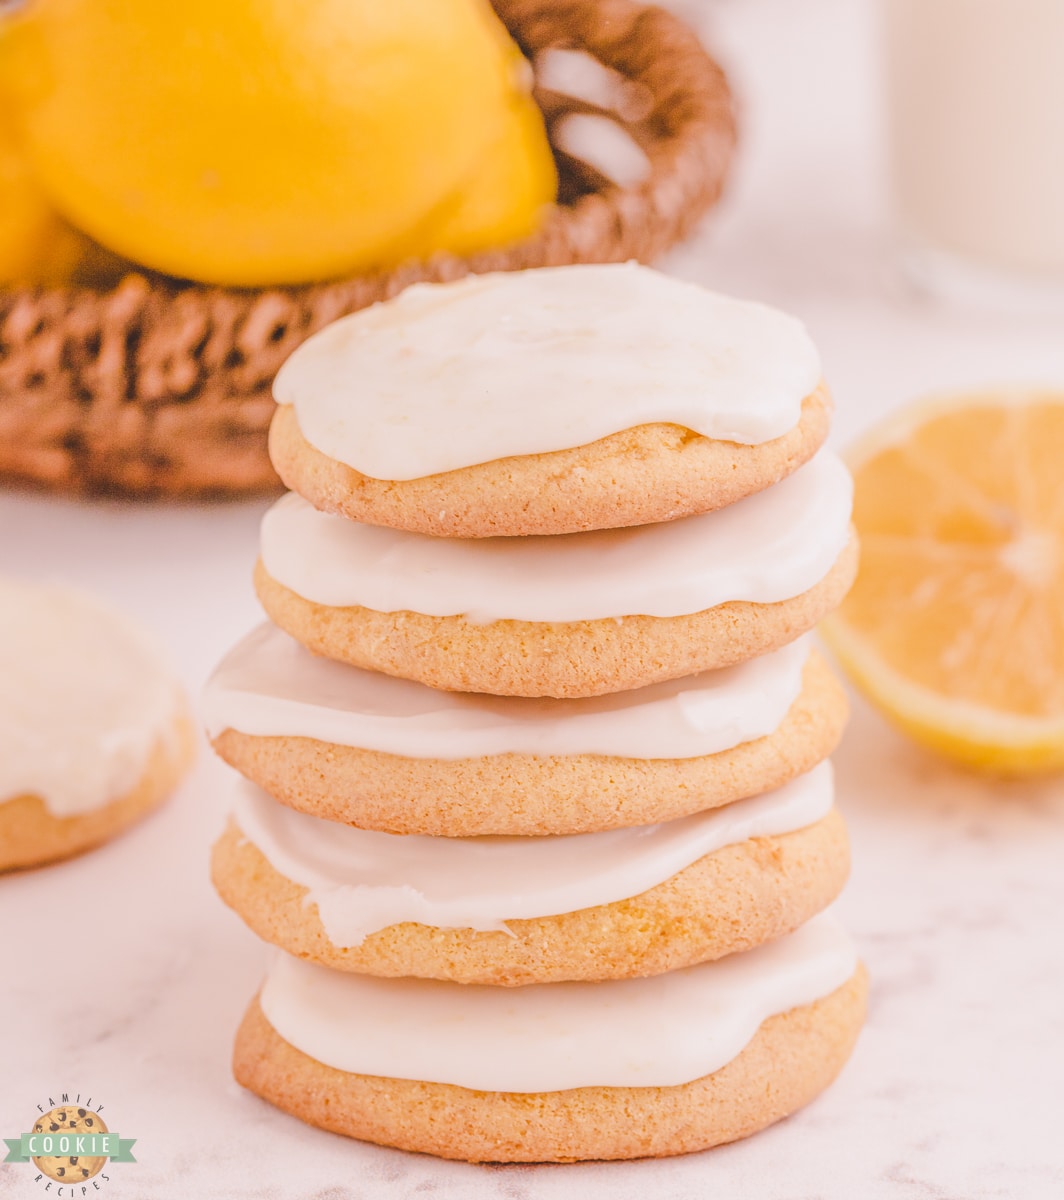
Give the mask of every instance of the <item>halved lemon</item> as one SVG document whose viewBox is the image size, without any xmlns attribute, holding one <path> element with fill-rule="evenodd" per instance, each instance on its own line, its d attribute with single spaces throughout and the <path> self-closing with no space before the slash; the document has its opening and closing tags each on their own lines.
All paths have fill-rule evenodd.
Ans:
<svg viewBox="0 0 1064 1200">
<path fill-rule="evenodd" d="M 1000 391 L 944 397 L 907 408 L 867 434 L 847 456 L 855 476 L 855 521 L 861 537 L 862 561 L 856 584 L 841 609 L 824 623 L 823 635 L 856 685 L 894 722 L 920 742 L 963 764 L 999 774 L 1024 775 L 1064 768 L 1064 391 Z"/>
</svg>

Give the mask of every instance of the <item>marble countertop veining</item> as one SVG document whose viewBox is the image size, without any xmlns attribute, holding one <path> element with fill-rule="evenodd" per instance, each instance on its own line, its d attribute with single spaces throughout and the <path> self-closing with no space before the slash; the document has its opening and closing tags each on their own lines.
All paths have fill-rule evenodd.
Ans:
<svg viewBox="0 0 1064 1200">
<path fill-rule="evenodd" d="M 839 906 L 872 973 L 869 1024 L 838 1083 L 804 1112 L 748 1142 L 673 1161 L 557 1167 L 472 1167 L 353 1143 L 297 1124 L 240 1090 L 228 1076 L 232 1032 L 260 977 L 266 952 L 213 895 L 207 879 L 207 847 L 223 822 L 227 772 L 204 751 L 194 774 L 169 806 L 126 837 L 70 864 L 0 879 L 0 1135 L 15 1136 L 50 1093 L 91 1091 L 122 1135 L 137 1137 L 137 1167 L 115 1165 L 102 1193 L 139 1200 L 367 1200 L 431 1197 L 449 1200 L 647 1200 L 1054 1200 L 1064 1194 L 1060 1080 L 1064 1075 L 1064 975 L 1060 932 L 1064 901 L 1064 784 L 1000 785 L 969 778 L 923 755 L 860 703 L 837 760 L 840 800 L 854 840 L 854 876 Z M 953 310 L 910 292 L 901 280 L 887 218 L 879 123 L 874 8 L 870 0 L 689 0 L 674 5 L 701 28 L 730 68 L 740 100 L 744 144 L 732 190 L 712 222 L 665 265 L 679 274 L 792 309 L 809 322 L 838 401 L 837 444 L 895 404 L 935 389 L 998 381 L 1064 381 L 1064 343 L 1058 323 Z M 259 618 L 249 580 L 261 503 L 216 508 L 92 505 L 0 494 L 2 571 L 71 581 L 111 597 L 159 633 L 194 691 L 225 647 Z M 46 1195 L 24 1165 L 0 1165 L 0 1198 Z"/>
</svg>

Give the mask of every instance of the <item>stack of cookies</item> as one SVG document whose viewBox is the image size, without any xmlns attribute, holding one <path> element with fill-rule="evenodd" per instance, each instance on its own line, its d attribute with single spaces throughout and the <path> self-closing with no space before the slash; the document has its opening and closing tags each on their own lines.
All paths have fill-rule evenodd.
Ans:
<svg viewBox="0 0 1064 1200">
<path fill-rule="evenodd" d="M 792 1112 L 829 1084 L 849 1054 L 864 1015 L 865 979 L 851 943 L 827 909 L 848 875 L 848 847 L 828 760 L 845 724 L 846 699 L 807 634 L 844 597 L 856 569 L 849 474 L 822 446 L 831 414 L 816 352 L 800 323 L 782 314 L 629 265 L 566 267 L 419 286 L 329 327 L 301 347 L 278 376 L 270 452 L 291 492 L 265 516 L 255 586 L 270 620 L 231 651 L 207 686 L 206 715 L 215 750 L 241 773 L 230 825 L 214 849 L 213 879 L 224 900 L 278 953 L 238 1032 L 233 1069 L 241 1084 L 308 1123 L 370 1141 L 472 1161 L 557 1161 L 678 1154 L 741 1138 Z"/>
</svg>

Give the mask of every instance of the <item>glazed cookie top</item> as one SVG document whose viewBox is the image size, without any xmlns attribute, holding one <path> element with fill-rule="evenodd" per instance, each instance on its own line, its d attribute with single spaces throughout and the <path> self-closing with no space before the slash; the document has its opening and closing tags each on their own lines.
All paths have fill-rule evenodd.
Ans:
<svg viewBox="0 0 1064 1200">
<path fill-rule="evenodd" d="M 513 456 L 546 453 L 584 445 L 629 428 L 661 422 L 675 424 L 712 439 L 751 445 L 781 437 L 799 423 L 802 401 L 819 383 L 821 362 L 801 322 L 769 307 L 720 295 L 633 263 L 618 265 L 581 265 L 472 276 L 454 283 L 413 285 L 395 298 L 339 320 L 306 341 L 280 369 L 273 388 L 278 403 L 294 405 L 302 436 L 321 453 L 378 480 L 409 480 Z"/>
<path fill-rule="evenodd" d="M 409 921 L 433 927 L 506 932 L 508 920 L 553 916 L 630 898 L 658 885 L 713 851 L 751 838 L 779 836 L 806 827 L 825 817 L 832 808 L 834 792 L 831 764 L 826 761 L 777 790 L 660 825 L 563 836 L 450 838 L 389 834 L 344 826 L 284 807 L 245 780 L 237 783 L 232 817 L 241 832 L 282 876 L 308 889 L 307 902 L 315 904 L 326 935 L 336 947 L 357 946 L 372 932 Z"/>
<path fill-rule="evenodd" d="M 647 978 L 617 981 L 535 984 L 515 989 L 414 979 L 383 979 L 327 969 L 278 952 L 259 998 L 264 1015 L 283 1040 L 323 1064 L 352 1073 L 449 1084 L 484 1091 L 535 1093 L 596 1086 L 677 1086 L 717 1071 L 741 1052 L 767 1018 L 820 1000 L 848 981 L 858 967 L 853 944 L 833 916 L 820 914 L 797 930 L 745 953 Z"/>
<path fill-rule="evenodd" d="M 824 450 L 783 481 L 723 509 L 662 524 L 561 535 L 517 538 L 448 539 L 360 524 L 318 511 L 292 492 L 268 510 L 261 528 L 261 557 L 268 575 L 303 598 L 326 606 L 360 606 L 382 612 L 411 611 L 436 617 L 460 615 L 477 624 L 507 619 L 540 622 L 571 622 L 632 615 L 670 617 L 702 611 L 734 600 L 769 604 L 797 596 L 825 578 L 848 542 L 852 479 L 838 457 Z"/>
<path fill-rule="evenodd" d="M 21 795 L 39 796 L 53 816 L 66 817 L 88 812 L 122 796 L 137 783 L 158 740 L 176 736 L 175 721 L 183 703 L 182 693 L 163 655 L 146 634 L 128 620 L 85 594 L 59 587 L 3 579 L 0 583 L 0 802 Z"/>
<path fill-rule="evenodd" d="M 774 732 L 799 694 L 810 645 L 808 637 L 738 665 L 617 694 L 575 700 L 494 696 L 440 691 L 420 683 L 365 670 L 317 656 L 270 623 L 251 632 L 229 652 L 216 669 L 204 690 L 202 712 L 211 738 L 230 728 L 252 737 L 300 737 L 410 758 L 451 760 L 515 753 L 545 756 L 600 755 L 650 759 L 691 758 L 714 754 Z"/>
</svg>

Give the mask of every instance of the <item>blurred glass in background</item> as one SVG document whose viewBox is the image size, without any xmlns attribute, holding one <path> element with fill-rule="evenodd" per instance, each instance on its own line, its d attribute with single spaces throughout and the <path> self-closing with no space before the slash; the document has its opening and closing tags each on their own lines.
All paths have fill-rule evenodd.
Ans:
<svg viewBox="0 0 1064 1200">
<path fill-rule="evenodd" d="M 979 299 L 1064 303 L 1064 0 L 885 0 L 888 108 L 895 206 L 907 245 L 907 262 L 915 278 L 937 291 Z"/>
</svg>

